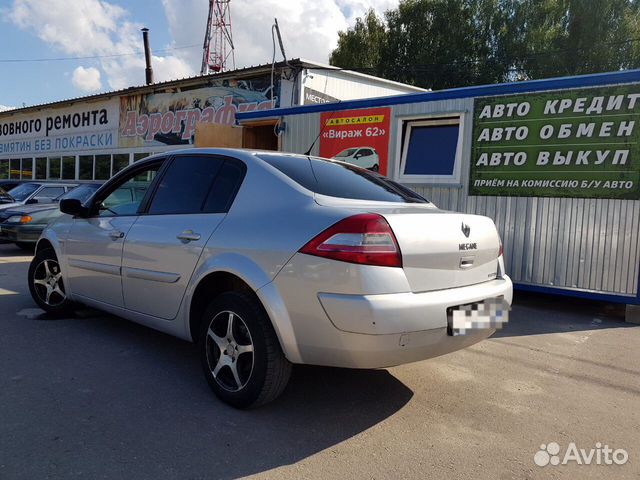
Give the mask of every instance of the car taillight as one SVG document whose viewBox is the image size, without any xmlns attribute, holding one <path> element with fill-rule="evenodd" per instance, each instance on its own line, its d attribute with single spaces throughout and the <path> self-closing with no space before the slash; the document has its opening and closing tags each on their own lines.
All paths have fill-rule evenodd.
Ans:
<svg viewBox="0 0 640 480">
<path fill-rule="evenodd" d="M 386 220 L 378 214 L 359 214 L 344 219 L 325 230 L 300 249 L 301 253 L 352 263 L 368 265 L 396 267 L 402 267 L 401 253 L 395 236 Z"/>
<path fill-rule="evenodd" d="M 503 244 L 500 238 L 499 245 L 499 253 L 498 257 L 504 256 L 503 255 Z"/>
</svg>

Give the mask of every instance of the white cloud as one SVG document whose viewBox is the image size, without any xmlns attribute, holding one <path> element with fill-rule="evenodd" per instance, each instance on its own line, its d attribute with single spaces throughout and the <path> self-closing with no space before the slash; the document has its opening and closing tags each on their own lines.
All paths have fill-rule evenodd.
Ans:
<svg viewBox="0 0 640 480">
<path fill-rule="evenodd" d="M 291 0 L 284 2 L 280 0 L 235 0 L 231 3 L 236 62 L 238 67 L 269 63 L 273 53 L 271 34 L 271 27 L 274 17 L 278 18 L 286 53 L 288 58 L 301 58 L 326 63 L 331 52 L 337 45 L 338 31 L 346 29 L 354 23 L 356 17 L 361 16 L 370 8 L 374 8 L 381 16 L 385 10 L 397 6 L 399 0 Z M 201 42 L 204 35 L 205 21 L 207 14 L 207 2 L 200 0 L 162 0 L 171 34 L 177 46 Z M 195 49 L 184 53 L 182 58 L 189 63 L 194 70 L 199 70 L 202 52 Z M 277 58 L 282 59 L 277 51 Z"/>
<path fill-rule="evenodd" d="M 8 18 L 22 29 L 33 32 L 41 39 L 68 55 L 81 56 L 111 55 L 118 53 L 139 52 L 141 44 L 141 32 L 142 24 L 131 21 L 129 11 L 105 0 L 49 0 L 45 2 L 38 0 L 15 0 L 13 6 L 8 12 Z M 140 54 L 136 55 L 101 58 L 99 62 L 110 88 L 117 89 L 144 84 L 144 57 Z M 160 81 L 193 75 L 194 71 L 187 62 L 177 56 L 153 56 L 155 80 Z"/>
<path fill-rule="evenodd" d="M 94 92 L 98 91 L 102 88 L 101 77 L 101 73 L 97 68 L 93 67 L 84 68 L 83 66 L 79 66 L 73 71 L 72 78 L 72 84 L 77 88 L 85 92 Z"/>
<path fill-rule="evenodd" d="M 397 6 L 398 0 L 264 0 L 233 0 L 232 5 L 233 31 L 237 67 L 269 63 L 272 56 L 271 27 L 274 17 L 278 18 L 288 58 L 302 58 L 327 63 L 330 52 L 337 45 L 338 31 L 347 28 L 370 8 L 374 8 L 381 14 L 387 9 Z M 29 31 L 58 50 L 70 56 L 95 56 L 126 52 L 139 52 L 141 44 L 140 23 L 136 22 L 125 8 L 105 0 L 14 0 L 12 7 L 3 10 L 3 15 L 23 30 Z M 144 84 L 144 57 L 140 54 L 96 59 L 97 67 L 77 67 L 71 81 L 81 91 L 94 91 L 102 88 L 103 77 L 109 88 L 118 89 Z M 205 0 L 161 0 L 173 42 L 167 47 L 199 44 L 203 40 L 208 4 Z M 199 72 L 202 52 L 199 48 L 173 50 L 169 55 L 153 55 L 154 80 L 161 81 L 191 76 Z"/>
<path fill-rule="evenodd" d="M 1 105 L 0 106 L 0 112 L 1 112 L 9 110 L 15 109 L 16 107 Z"/>
</svg>

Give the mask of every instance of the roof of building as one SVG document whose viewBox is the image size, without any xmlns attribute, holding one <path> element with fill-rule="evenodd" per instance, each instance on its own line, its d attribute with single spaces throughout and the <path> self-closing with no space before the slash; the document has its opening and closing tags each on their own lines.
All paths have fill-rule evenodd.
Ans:
<svg viewBox="0 0 640 480">
<path fill-rule="evenodd" d="M 122 96 L 158 92 L 165 92 L 175 88 L 198 87 L 208 82 L 240 77 L 245 78 L 250 78 L 261 74 L 270 73 L 273 64 L 269 63 L 206 75 L 199 75 L 150 84 L 127 87 L 122 89 L 66 99 L 7 110 L 0 112 L 0 117 L 13 115 L 19 113 L 26 113 L 36 110 L 63 106 L 81 102 L 89 102 L 107 99 L 117 96 Z M 321 70 L 333 70 L 385 84 L 405 88 L 409 91 L 423 91 L 425 90 L 393 81 L 343 69 L 337 67 L 298 58 L 274 63 L 275 68 L 281 70 L 289 67 L 294 68 Z"/>
<path fill-rule="evenodd" d="M 299 59 L 304 63 L 315 66 L 305 67 L 311 70 L 327 70 L 334 71 L 338 73 L 343 73 L 349 76 L 361 78 L 371 82 L 379 83 L 385 85 L 390 85 L 400 89 L 404 89 L 410 92 L 426 92 L 432 90 L 402 83 L 352 70 L 341 68 L 327 64 L 323 64 L 303 59 Z"/>
<path fill-rule="evenodd" d="M 489 96 L 504 95 L 596 86 L 612 85 L 636 82 L 640 82 L 640 69 L 565 77 L 486 85 L 465 87 L 434 91 L 389 96 L 356 100 L 341 101 L 329 103 L 279 108 L 268 110 L 238 113 L 236 117 L 239 121 L 263 118 L 271 118 L 308 113 L 364 108 L 455 99 Z"/>
</svg>

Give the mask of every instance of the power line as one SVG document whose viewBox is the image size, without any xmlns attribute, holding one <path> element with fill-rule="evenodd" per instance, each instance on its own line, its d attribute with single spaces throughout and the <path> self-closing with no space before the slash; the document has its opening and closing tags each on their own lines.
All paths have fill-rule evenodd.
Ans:
<svg viewBox="0 0 640 480">
<path fill-rule="evenodd" d="M 40 62 L 62 61 L 81 60 L 99 59 L 108 58 L 113 58 L 138 55 L 144 54 L 144 51 L 140 50 L 134 52 L 120 53 L 101 55 L 86 56 L 66 57 L 34 58 L 36 59 L 0 59 L 0 63 L 17 63 Z M 155 50 L 155 53 L 163 53 L 178 50 L 200 47 L 200 44 L 190 44 L 192 45 L 187 45 Z"/>
</svg>

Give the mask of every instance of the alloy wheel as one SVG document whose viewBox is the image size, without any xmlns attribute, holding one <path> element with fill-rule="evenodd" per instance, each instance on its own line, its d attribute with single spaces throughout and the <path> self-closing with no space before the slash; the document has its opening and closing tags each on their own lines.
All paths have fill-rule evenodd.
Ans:
<svg viewBox="0 0 640 480">
<path fill-rule="evenodd" d="M 250 379 L 254 364 L 254 345 L 248 328 L 242 317 L 231 311 L 222 311 L 212 319 L 207 330 L 206 347 L 206 353 L 207 363 L 212 376 L 223 389 L 232 392 L 237 392 L 246 386 Z"/>
<path fill-rule="evenodd" d="M 52 307 L 60 306 L 66 299 L 66 294 L 64 288 L 61 271 L 57 261 L 52 259 L 45 259 L 39 263 L 34 272 L 33 281 L 34 288 L 39 298 L 46 304 Z"/>
</svg>

